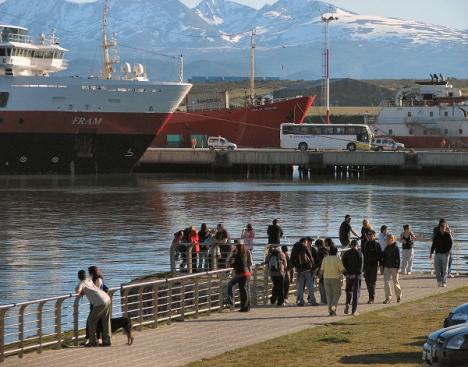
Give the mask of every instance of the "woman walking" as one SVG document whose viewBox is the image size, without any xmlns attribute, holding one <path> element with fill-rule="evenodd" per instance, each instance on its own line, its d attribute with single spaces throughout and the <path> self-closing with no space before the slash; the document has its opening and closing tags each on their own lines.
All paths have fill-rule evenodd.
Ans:
<svg viewBox="0 0 468 367">
<path fill-rule="evenodd" d="M 239 288 L 240 298 L 240 308 L 239 312 L 248 312 L 250 308 L 249 282 L 251 273 L 248 262 L 247 246 L 242 243 L 237 243 L 234 257 L 233 266 L 237 280 Z"/>
<path fill-rule="evenodd" d="M 423 236 L 423 233 L 417 236 L 412 232 L 409 224 L 403 225 L 404 232 L 401 233 L 399 240 L 402 244 L 402 255 L 401 274 L 411 274 L 412 270 L 414 254 L 414 241 L 417 240 Z"/>
<path fill-rule="evenodd" d="M 341 281 L 342 274 L 345 270 L 341 258 L 337 256 L 338 248 L 332 245 L 329 250 L 329 255 L 324 257 L 321 266 L 320 272 L 323 277 L 324 285 L 326 293 L 327 302 L 329 314 L 331 316 L 336 316 L 336 311 L 338 302 L 342 292 Z"/>
</svg>

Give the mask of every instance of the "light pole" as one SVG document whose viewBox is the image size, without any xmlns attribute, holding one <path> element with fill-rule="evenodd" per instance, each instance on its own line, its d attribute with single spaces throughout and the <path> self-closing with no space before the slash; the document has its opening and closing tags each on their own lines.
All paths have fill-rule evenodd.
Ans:
<svg viewBox="0 0 468 367">
<path fill-rule="evenodd" d="M 331 15 L 327 17 L 322 15 L 321 19 L 324 24 L 325 28 L 324 33 L 324 46 L 322 54 L 323 60 L 323 64 L 324 70 L 322 84 L 322 101 L 325 95 L 326 105 L 326 123 L 330 125 L 330 117 L 329 94 L 329 81 L 330 77 L 329 62 L 330 58 L 329 41 L 329 23 L 333 20 L 338 20 L 338 18 L 333 15 L 335 9 L 332 7 L 330 7 Z"/>
</svg>

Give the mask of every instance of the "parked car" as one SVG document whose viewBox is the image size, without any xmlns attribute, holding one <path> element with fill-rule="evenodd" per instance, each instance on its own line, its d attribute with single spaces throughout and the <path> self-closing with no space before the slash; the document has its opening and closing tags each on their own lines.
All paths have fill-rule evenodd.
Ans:
<svg viewBox="0 0 468 367">
<path fill-rule="evenodd" d="M 209 137 L 208 140 L 207 145 L 210 150 L 219 149 L 225 149 L 232 150 L 237 149 L 237 145 L 228 141 L 226 138 L 220 137 Z"/>
<path fill-rule="evenodd" d="M 460 324 L 468 322 L 468 303 L 466 303 L 456 307 L 452 310 L 448 316 L 444 321 L 444 327 L 446 327 Z"/>
<path fill-rule="evenodd" d="M 468 324 L 465 323 L 444 328 L 430 334 L 423 348 L 422 358 L 427 366 L 440 367 L 450 366 L 454 367 L 459 366 L 467 366 L 468 356 Z"/>
<path fill-rule="evenodd" d="M 389 138 L 374 138 L 372 141 L 371 145 L 371 149 L 377 151 L 400 151 L 405 149 L 405 148 L 404 144 L 396 142 L 393 139 Z"/>
</svg>

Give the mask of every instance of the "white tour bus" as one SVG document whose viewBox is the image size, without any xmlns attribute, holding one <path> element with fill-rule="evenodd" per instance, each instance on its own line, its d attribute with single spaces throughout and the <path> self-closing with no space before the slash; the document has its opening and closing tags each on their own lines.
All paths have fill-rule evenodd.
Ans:
<svg viewBox="0 0 468 367">
<path fill-rule="evenodd" d="M 360 150 L 371 150 L 372 133 L 367 125 L 353 124 L 302 124 L 282 123 L 280 129 L 280 142 L 282 148 L 305 150 L 312 149 L 346 149 L 351 151 Z"/>
</svg>

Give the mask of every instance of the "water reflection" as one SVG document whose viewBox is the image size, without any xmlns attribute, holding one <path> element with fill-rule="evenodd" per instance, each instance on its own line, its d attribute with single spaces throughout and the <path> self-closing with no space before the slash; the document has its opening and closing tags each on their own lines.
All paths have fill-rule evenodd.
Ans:
<svg viewBox="0 0 468 367">
<path fill-rule="evenodd" d="M 346 213 L 353 216 L 352 226 L 359 232 L 363 218 L 369 218 L 376 231 L 384 223 L 398 236 L 404 224 L 409 223 L 415 233 L 424 233 L 426 241 L 441 217 L 447 218 L 459 241 L 468 241 L 464 223 L 468 196 L 468 189 L 462 179 L 451 180 L 427 178 L 325 177 L 302 180 L 297 177 L 286 180 L 234 180 L 225 178 L 201 179 L 179 175 L 114 175 L 106 176 L 0 176 L 0 218 L 2 225 L 0 232 L 0 298 L 3 304 L 70 293 L 76 284 L 76 272 L 93 264 L 101 268 L 109 286 L 116 286 L 138 276 L 169 269 L 168 248 L 174 232 L 190 225 L 198 227 L 204 221 L 213 229 L 218 222 L 223 222 L 233 238 L 239 237 L 247 222 L 252 223 L 257 233 L 257 242 L 265 243 L 266 229 L 274 218 L 279 218 L 286 236 L 336 236 L 340 224 Z M 430 245 L 426 242 L 417 242 L 418 262 L 426 268 Z"/>
</svg>

